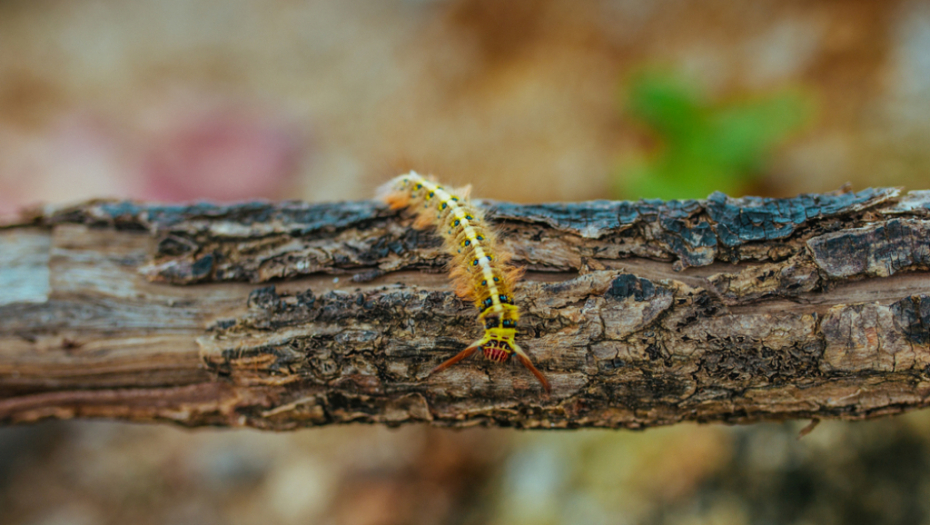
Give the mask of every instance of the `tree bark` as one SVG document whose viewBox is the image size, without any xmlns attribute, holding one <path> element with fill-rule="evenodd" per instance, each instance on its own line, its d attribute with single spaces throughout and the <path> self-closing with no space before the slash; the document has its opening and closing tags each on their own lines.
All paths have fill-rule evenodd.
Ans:
<svg viewBox="0 0 930 525">
<path fill-rule="evenodd" d="M 91 417 L 280 429 L 353 422 L 396 424 L 418 422 L 457 427 L 487 425 L 533 428 L 619 427 L 638 428 L 688 421 L 741 423 L 802 418 L 864 419 L 926 406 L 930 392 L 930 265 L 930 193 L 871 189 L 784 199 L 710 197 L 700 201 L 595 202 L 525 206 L 500 202 L 481 203 L 517 263 L 529 271 L 515 294 L 523 313 L 518 340 L 553 384 L 549 397 L 526 369 L 471 359 L 430 377 L 428 371 L 475 340 L 481 332 L 472 306 L 455 297 L 446 279 L 440 239 L 431 232 L 414 230 L 408 217 L 371 202 L 167 206 L 105 201 L 39 210 L 19 222 L 0 227 L 0 420 L 8 424 L 51 418 Z"/>
</svg>

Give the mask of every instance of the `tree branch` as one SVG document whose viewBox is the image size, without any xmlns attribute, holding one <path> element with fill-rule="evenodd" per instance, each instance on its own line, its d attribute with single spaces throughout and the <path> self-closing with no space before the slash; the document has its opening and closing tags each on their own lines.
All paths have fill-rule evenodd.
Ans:
<svg viewBox="0 0 930 525">
<path fill-rule="evenodd" d="M 495 425 L 525 427 L 645 427 L 685 421 L 745 422 L 799 418 L 864 419 L 926 406 L 930 392 L 930 256 L 930 193 L 872 189 L 785 199 L 729 198 L 717 193 L 703 201 L 598 202 L 526 206 L 497 202 L 482 203 L 516 262 L 530 270 L 515 294 L 523 313 L 518 340 L 553 384 L 552 397 L 545 397 L 535 379 L 523 368 L 472 360 L 430 377 L 426 372 L 473 341 L 480 332 L 472 307 L 454 296 L 442 270 L 447 259 L 435 234 L 411 229 L 410 220 L 374 202 L 166 206 L 104 201 L 41 210 L 0 232 L 0 420 L 11 424 L 49 418 L 94 417 L 280 429 L 350 422 L 397 424 L 424 420 L 442 426 Z"/>
</svg>

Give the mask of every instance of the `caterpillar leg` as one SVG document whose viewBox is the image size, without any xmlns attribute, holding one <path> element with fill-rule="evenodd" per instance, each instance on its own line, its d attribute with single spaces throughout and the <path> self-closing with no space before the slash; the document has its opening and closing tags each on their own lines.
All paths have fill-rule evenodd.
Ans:
<svg viewBox="0 0 930 525">
<path fill-rule="evenodd" d="M 478 341 L 465 349 L 455 356 L 442 363 L 430 371 L 429 375 L 439 372 L 448 368 L 462 360 L 468 358 L 480 348 L 481 341 Z"/>
<path fill-rule="evenodd" d="M 544 388 L 547 394 L 551 394 L 551 386 L 543 374 L 536 368 L 527 354 L 517 345 L 513 344 L 514 353 L 520 361 L 540 382 Z"/>
</svg>

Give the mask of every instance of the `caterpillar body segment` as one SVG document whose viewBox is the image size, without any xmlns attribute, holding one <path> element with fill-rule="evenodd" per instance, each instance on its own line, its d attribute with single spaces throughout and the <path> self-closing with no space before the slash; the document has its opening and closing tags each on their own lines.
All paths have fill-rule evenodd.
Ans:
<svg viewBox="0 0 930 525">
<path fill-rule="evenodd" d="M 544 375 L 534 366 L 530 358 L 515 342 L 520 309 L 514 304 L 513 287 L 522 274 L 521 270 L 510 265 L 510 254 L 501 250 L 494 234 L 487 225 L 482 212 L 467 201 L 468 187 L 461 190 L 448 189 L 436 182 L 411 171 L 394 179 L 384 186 L 379 195 L 393 208 L 408 208 L 418 214 L 414 226 L 421 229 L 434 224 L 445 241 L 446 250 L 453 256 L 449 269 L 459 296 L 472 301 L 479 313 L 477 318 L 484 329 L 482 338 L 432 370 L 431 374 L 445 369 L 468 357 L 480 349 L 487 359 L 496 362 L 505 362 L 513 355 L 534 374 L 548 394 L 550 386 Z"/>
</svg>

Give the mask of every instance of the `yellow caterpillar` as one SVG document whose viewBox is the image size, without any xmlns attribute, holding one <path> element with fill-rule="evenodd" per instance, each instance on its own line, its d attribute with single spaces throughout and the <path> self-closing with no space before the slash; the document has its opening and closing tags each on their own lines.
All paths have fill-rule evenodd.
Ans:
<svg viewBox="0 0 930 525">
<path fill-rule="evenodd" d="M 434 224 L 445 240 L 446 248 L 453 257 L 451 274 L 455 281 L 457 295 L 465 299 L 472 299 L 479 312 L 478 320 L 484 327 L 484 336 L 455 356 L 436 367 L 430 373 L 439 372 L 470 356 L 480 348 L 487 359 L 496 362 L 506 362 L 513 354 L 530 370 L 549 393 L 550 386 L 544 375 L 535 367 L 529 357 L 515 342 L 519 311 L 514 302 L 512 289 L 523 272 L 509 264 L 510 255 L 499 248 L 494 235 L 485 222 L 482 213 L 467 200 L 467 189 L 458 193 L 412 171 L 394 179 L 384 186 L 380 193 L 392 209 L 411 208 L 418 216 L 414 226 L 419 229 Z"/>
</svg>

